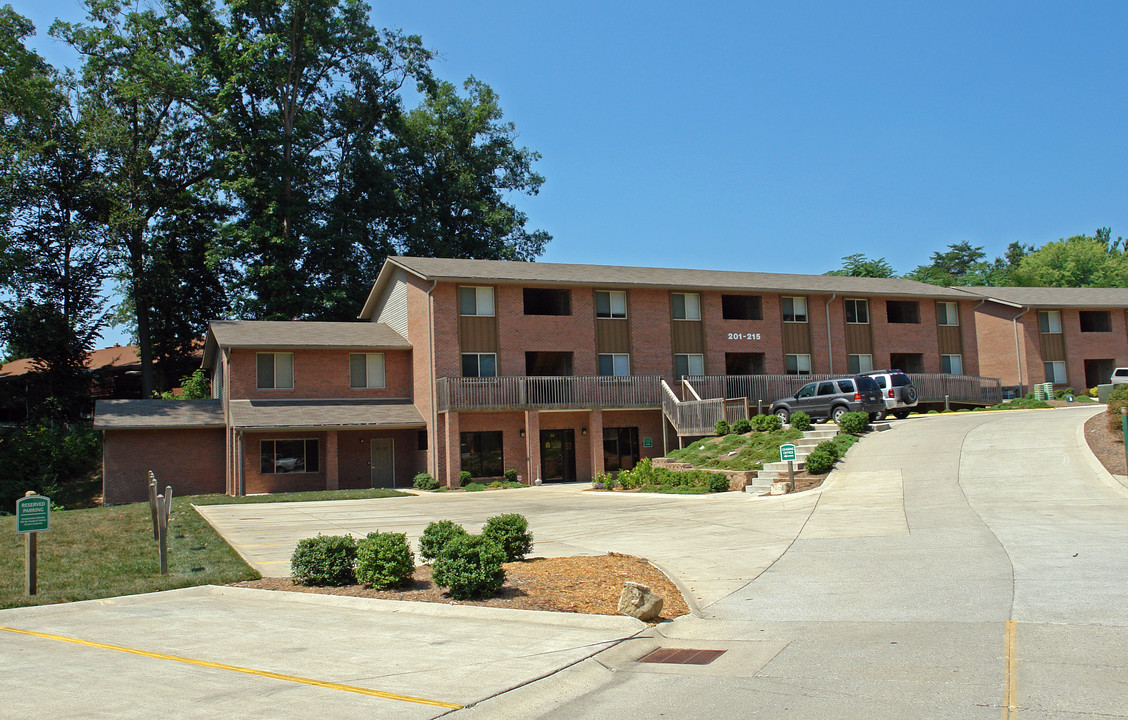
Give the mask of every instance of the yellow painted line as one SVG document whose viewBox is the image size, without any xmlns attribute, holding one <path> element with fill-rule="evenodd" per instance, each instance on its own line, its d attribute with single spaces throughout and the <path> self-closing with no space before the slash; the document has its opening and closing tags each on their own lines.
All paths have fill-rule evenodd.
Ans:
<svg viewBox="0 0 1128 720">
<path fill-rule="evenodd" d="M 1013 720 L 1017 718 L 1016 695 L 1016 663 L 1015 644 L 1017 623 L 1012 620 L 1006 622 L 1005 649 L 1005 667 L 1006 684 L 1002 712 L 1002 720 Z"/>
<path fill-rule="evenodd" d="M 192 665 L 241 673 L 330 689 L 361 694 L 380 698 L 453 709 L 461 709 L 463 705 L 369 689 L 355 686 L 329 682 L 226 664 L 188 658 L 102 643 L 15 628 L 0 626 L 0 630 L 25 635 L 132 654 L 157 659 L 174 661 Z"/>
</svg>

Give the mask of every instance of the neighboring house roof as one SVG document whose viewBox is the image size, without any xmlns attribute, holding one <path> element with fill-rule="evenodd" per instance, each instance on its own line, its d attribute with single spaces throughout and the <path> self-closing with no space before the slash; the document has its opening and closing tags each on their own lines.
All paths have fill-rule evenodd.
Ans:
<svg viewBox="0 0 1128 720">
<path fill-rule="evenodd" d="M 931 285 L 901 278 L 868 278 L 827 275 L 814 275 L 575 264 L 409 257 L 397 256 L 387 258 L 360 316 L 370 317 L 380 293 L 396 265 L 426 280 L 567 286 L 594 286 L 612 288 L 648 287 L 673 289 L 751 291 L 879 296 L 969 299 L 961 290 Z"/>
<path fill-rule="evenodd" d="M 217 399 L 189 400 L 161 400 L 157 399 L 131 400 L 112 399 L 96 401 L 93 427 L 97 429 L 165 429 L 225 427 L 221 401 Z"/>
<path fill-rule="evenodd" d="M 1058 308 L 1059 307 L 1089 308 L 1120 307 L 1128 308 L 1128 288 L 1070 288 L 1048 287 L 977 287 L 962 288 L 967 291 L 980 296 L 1010 304 L 1022 306 Z"/>
<path fill-rule="evenodd" d="M 111 368 L 119 369 L 133 367 L 139 367 L 140 361 L 137 347 L 116 345 L 112 347 L 94 350 L 87 356 L 86 367 L 92 371 L 96 371 Z M 37 370 L 34 357 L 12 361 L 0 367 L 0 377 L 9 377 L 21 375 Z"/>
<path fill-rule="evenodd" d="M 276 321 L 211 321 L 206 338 L 202 366 L 211 367 L 218 347 L 277 349 L 321 348 L 371 350 L 411 349 L 411 344 L 395 331 L 383 323 L 359 322 Z"/>
<path fill-rule="evenodd" d="M 425 421 L 413 404 L 404 401 L 364 400 L 232 400 L 229 407 L 232 426 L 237 429 L 317 430 L 326 429 L 425 428 Z"/>
</svg>

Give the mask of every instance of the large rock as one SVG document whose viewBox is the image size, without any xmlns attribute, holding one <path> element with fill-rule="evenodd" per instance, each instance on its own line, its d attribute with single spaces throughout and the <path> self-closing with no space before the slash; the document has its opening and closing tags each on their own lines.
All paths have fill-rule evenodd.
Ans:
<svg viewBox="0 0 1128 720">
<path fill-rule="evenodd" d="M 793 491 L 794 487 L 792 483 L 787 481 L 773 482 L 770 491 L 770 495 L 780 495 L 787 494 Z"/>
<path fill-rule="evenodd" d="M 663 599 L 647 586 L 628 581 L 624 585 L 619 601 L 618 608 L 618 613 L 638 618 L 644 622 L 658 617 L 663 607 Z"/>
</svg>

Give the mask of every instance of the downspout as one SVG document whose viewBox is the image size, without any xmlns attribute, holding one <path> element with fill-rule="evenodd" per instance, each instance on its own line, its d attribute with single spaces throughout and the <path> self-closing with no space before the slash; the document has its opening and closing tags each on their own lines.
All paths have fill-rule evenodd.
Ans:
<svg viewBox="0 0 1128 720">
<path fill-rule="evenodd" d="M 430 422 L 428 443 L 430 459 L 429 466 L 429 472 L 433 478 L 438 478 L 437 431 L 437 417 L 435 384 L 436 380 L 434 371 L 435 365 L 435 337 L 433 319 L 433 292 L 439 280 L 435 279 L 427 293 L 429 351 L 428 355 L 429 367 L 428 380 L 430 396 Z"/>
<path fill-rule="evenodd" d="M 1018 377 L 1018 385 L 1021 391 L 1025 391 L 1025 386 L 1022 380 L 1022 367 L 1021 354 L 1018 330 L 1018 320 L 1030 310 L 1030 307 L 1026 307 L 1022 312 L 1015 316 L 1012 320 L 1016 351 L 1016 362 Z"/>
<path fill-rule="evenodd" d="M 243 448 L 243 430 L 237 431 L 237 438 L 236 457 L 238 465 L 237 472 L 237 487 L 238 496 L 242 497 L 246 495 L 245 484 L 245 468 Z"/>
<path fill-rule="evenodd" d="M 837 294 L 835 291 L 825 305 L 827 330 L 828 348 L 829 374 L 834 374 L 833 363 L 833 355 L 831 329 L 830 323 L 829 310 L 830 303 L 836 299 Z"/>
</svg>

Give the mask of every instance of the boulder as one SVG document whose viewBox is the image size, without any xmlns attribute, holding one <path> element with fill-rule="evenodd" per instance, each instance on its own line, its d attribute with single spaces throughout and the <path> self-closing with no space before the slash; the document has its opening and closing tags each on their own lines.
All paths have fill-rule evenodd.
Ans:
<svg viewBox="0 0 1128 720">
<path fill-rule="evenodd" d="M 793 491 L 794 488 L 791 482 L 784 481 L 780 482 L 776 482 L 772 483 L 770 493 L 772 495 L 780 495 L 787 494 Z"/>
<path fill-rule="evenodd" d="M 663 607 L 663 599 L 647 586 L 628 581 L 624 585 L 619 601 L 618 608 L 618 613 L 638 618 L 644 621 L 652 620 L 658 617 Z"/>
</svg>

